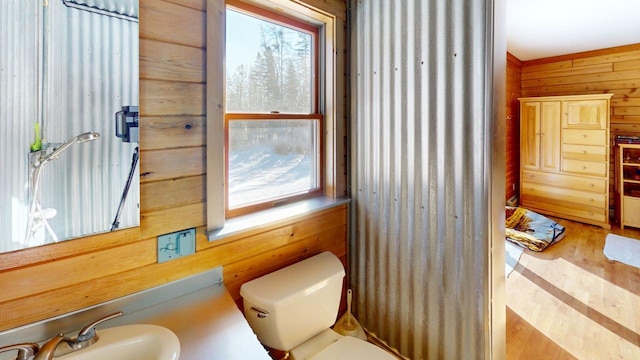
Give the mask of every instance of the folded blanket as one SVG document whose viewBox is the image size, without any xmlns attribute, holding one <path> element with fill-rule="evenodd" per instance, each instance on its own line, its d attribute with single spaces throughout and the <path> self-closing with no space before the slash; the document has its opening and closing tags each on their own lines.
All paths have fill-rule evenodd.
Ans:
<svg viewBox="0 0 640 360">
<path fill-rule="evenodd" d="M 550 245 L 561 240 L 565 233 L 565 228 L 556 222 L 544 216 L 523 208 L 506 206 L 506 214 L 505 231 L 507 240 L 534 251 L 541 251 Z"/>
</svg>

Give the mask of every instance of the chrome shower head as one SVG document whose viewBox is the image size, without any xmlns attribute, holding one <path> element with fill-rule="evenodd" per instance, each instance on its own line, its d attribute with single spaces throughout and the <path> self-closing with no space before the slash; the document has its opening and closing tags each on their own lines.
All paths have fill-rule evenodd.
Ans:
<svg viewBox="0 0 640 360">
<path fill-rule="evenodd" d="M 76 138 L 77 142 L 81 142 L 80 143 L 94 140 L 99 138 L 100 136 L 100 134 L 96 132 L 87 132 L 76 136 Z"/>
<path fill-rule="evenodd" d="M 96 132 L 88 132 L 81 134 L 69 139 L 59 146 L 55 148 L 53 152 L 45 156 L 40 160 L 40 164 L 43 165 L 52 160 L 57 159 L 60 154 L 68 148 L 75 143 L 91 141 L 96 139 L 100 137 L 100 134 Z"/>
</svg>

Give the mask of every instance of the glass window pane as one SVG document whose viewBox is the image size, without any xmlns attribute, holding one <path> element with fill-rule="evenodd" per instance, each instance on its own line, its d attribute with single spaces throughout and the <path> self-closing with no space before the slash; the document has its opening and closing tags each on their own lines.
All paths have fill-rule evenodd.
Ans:
<svg viewBox="0 0 640 360">
<path fill-rule="evenodd" d="M 231 209 L 309 192 L 319 187 L 319 175 L 318 130 L 319 120 L 230 120 L 229 125 L 229 162 L 228 207 Z"/>
<path fill-rule="evenodd" d="M 312 91 L 313 80 L 312 53 L 312 35 L 308 33 L 263 20 L 231 9 L 227 9 L 226 26 L 226 112 L 263 113 L 275 112 L 286 113 L 301 113 L 308 114 L 313 112 Z"/>
</svg>

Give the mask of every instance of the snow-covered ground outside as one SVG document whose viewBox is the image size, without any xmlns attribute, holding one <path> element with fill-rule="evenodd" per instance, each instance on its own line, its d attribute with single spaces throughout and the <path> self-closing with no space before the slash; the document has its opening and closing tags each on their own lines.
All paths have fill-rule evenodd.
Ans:
<svg viewBox="0 0 640 360">
<path fill-rule="evenodd" d="M 297 193 L 303 193 L 317 186 L 314 174 L 312 157 L 306 153 L 291 152 L 284 154 L 277 152 L 274 146 L 257 145 L 252 147 L 246 147 L 241 150 L 231 151 L 229 166 L 229 208 L 235 208 L 241 206 L 270 200 Z"/>
</svg>

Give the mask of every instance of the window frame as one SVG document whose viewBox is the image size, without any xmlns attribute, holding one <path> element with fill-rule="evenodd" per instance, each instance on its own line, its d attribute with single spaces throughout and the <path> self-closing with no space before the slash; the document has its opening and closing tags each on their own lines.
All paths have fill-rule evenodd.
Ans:
<svg viewBox="0 0 640 360">
<path fill-rule="evenodd" d="M 205 211 L 206 235 L 210 246 L 213 242 L 222 240 L 240 232 L 256 229 L 266 224 L 292 218 L 347 201 L 350 191 L 349 180 L 349 169 L 354 166 L 349 160 L 348 153 L 352 145 L 348 137 L 354 130 L 348 121 L 348 115 L 355 116 L 355 111 L 347 105 L 354 100 L 354 94 L 348 91 L 348 84 L 353 80 L 346 77 L 349 65 L 347 49 L 349 40 L 345 30 L 347 18 L 325 3 L 319 2 L 314 7 L 301 1 L 281 0 L 242 0 L 276 12 L 282 13 L 319 27 L 320 32 L 319 47 L 319 69 L 323 75 L 319 80 L 319 108 L 324 117 L 323 147 L 324 169 L 324 190 L 322 196 L 300 201 L 295 203 L 228 219 L 225 214 L 224 109 L 226 7 L 225 0 L 206 0 L 206 67 L 205 80 L 206 102 L 204 112 L 206 119 L 206 147 L 203 152 L 204 161 L 206 166 L 205 185 L 206 196 Z"/>
<path fill-rule="evenodd" d="M 320 110 L 320 76 L 326 76 L 320 69 L 320 59 L 323 55 L 320 49 L 320 28 L 285 15 L 279 14 L 264 8 L 236 0 L 226 0 L 225 10 L 230 9 L 266 21 L 312 35 L 311 74 L 312 78 L 311 101 L 311 108 L 309 113 L 281 113 L 275 110 L 270 112 L 227 112 L 225 104 L 224 119 L 224 166 L 225 170 L 224 180 L 226 185 L 224 189 L 224 208 L 225 218 L 231 218 L 315 197 L 322 196 L 324 192 L 325 182 L 325 143 L 324 138 L 325 126 L 324 115 Z M 229 122 L 234 120 L 253 121 L 303 120 L 318 121 L 318 140 L 317 157 L 318 186 L 305 193 L 289 195 L 275 198 L 262 202 L 229 209 L 229 160 L 230 151 L 229 140 Z M 224 89 L 226 105 L 226 84 Z"/>
</svg>

